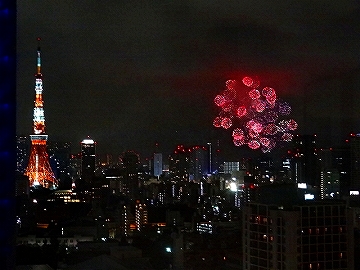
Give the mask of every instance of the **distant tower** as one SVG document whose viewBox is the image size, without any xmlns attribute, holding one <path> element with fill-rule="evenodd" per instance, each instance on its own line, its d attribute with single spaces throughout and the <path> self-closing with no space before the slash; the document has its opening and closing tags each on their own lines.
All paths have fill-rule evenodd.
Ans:
<svg viewBox="0 0 360 270">
<path fill-rule="evenodd" d="M 47 151 L 47 143 L 48 135 L 45 134 L 45 121 L 43 105 L 42 93 L 43 89 L 41 68 L 41 64 L 40 47 L 38 47 L 37 54 L 37 72 L 35 75 L 36 80 L 35 87 L 36 96 L 35 97 L 35 104 L 33 112 L 33 133 L 34 134 L 30 135 L 31 141 L 31 147 L 29 160 L 28 165 L 24 174 L 29 177 L 29 182 L 30 186 L 38 186 L 40 185 L 46 188 L 56 188 L 58 182 L 51 168 L 49 161 L 49 157 Z M 37 41 L 40 41 L 39 37 Z"/>
<path fill-rule="evenodd" d="M 87 182 L 87 183 L 91 182 L 91 181 L 95 174 L 96 160 L 96 149 L 94 140 L 87 138 L 88 139 L 84 139 L 81 143 L 81 178 Z"/>
</svg>

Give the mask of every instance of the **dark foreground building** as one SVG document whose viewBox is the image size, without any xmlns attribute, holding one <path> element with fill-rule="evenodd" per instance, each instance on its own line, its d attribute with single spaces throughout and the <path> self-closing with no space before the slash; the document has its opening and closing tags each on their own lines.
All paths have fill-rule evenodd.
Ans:
<svg viewBox="0 0 360 270">
<path fill-rule="evenodd" d="M 342 270 L 349 270 L 354 269 L 354 231 L 350 221 L 351 209 L 348 209 L 345 201 L 296 201 L 296 195 L 294 192 L 293 201 L 288 200 L 283 203 L 278 199 L 272 203 L 251 203 L 244 207 L 243 224 L 243 270 L 261 270 L 274 269 L 283 270 L 287 269 L 296 270 L 333 269 Z"/>
</svg>

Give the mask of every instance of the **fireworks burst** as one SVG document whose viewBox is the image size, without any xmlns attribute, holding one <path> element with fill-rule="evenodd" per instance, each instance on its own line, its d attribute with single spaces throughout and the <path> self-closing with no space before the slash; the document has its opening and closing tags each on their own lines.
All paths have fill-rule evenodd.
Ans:
<svg viewBox="0 0 360 270">
<path fill-rule="evenodd" d="M 230 80 L 226 81 L 226 89 L 215 97 L 214 102 L 221 110 L 218 115 L 213 122 L 214 127 L 228 129 L 233 128 L 232 136 L 234 145 L 239 146 L 247 145 L 251 149 L 261 149 L 262 152 L 269 152 L 283 142 L 290 142 L 294 136 L 290 133 L 298 128 L 295 120 L 291 119 L 280 119 L 281 117 L 290 115 L 291 111 L 291 106 L 286 102 L 282 101 L 277 97 L 276 92 L 273 88 L 269 87 L 260 88 L 260 82 L 256 79 L 249 77 L 243 77 L 242 82 L 245 86 L 246 92 L 240 90 L 240 84 L 234 80 Z"/>
</svg>

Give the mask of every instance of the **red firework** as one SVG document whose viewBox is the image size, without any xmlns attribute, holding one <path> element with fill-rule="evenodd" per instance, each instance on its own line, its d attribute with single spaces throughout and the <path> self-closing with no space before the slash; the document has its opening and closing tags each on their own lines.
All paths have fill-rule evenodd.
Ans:
<svg viewBox="0 0 360 270">
<path fill-rule="evenodd" d="M 226 89 L 220 94 L 215 97 L 214 102 L 221 110 L 218 116 L 214 119 L 213 123 L 214 127 L 227 129 L 234 127 L 232 134 L 234 145 L 237 146 L 247 145 L 251 149 L 260 149 L 264 152 L 268 152 L 275 148 L 278 143 L 291 141 L 294 136 L 290 133 L 297 129 L 298 123 L 294 120 L 281 120 L 279 117 L 290 114 L 291 108 L 289 104 L 278 99 L 275 90 L 270 87 L 266 87 L 259 89 L 260 84 L 259 80 L 249 77 L 245 77 L 241 80 L 246 89 L 241 89 L 241 85 L 234 80 L 229 80 L 225 83 Z"/>
</svg>

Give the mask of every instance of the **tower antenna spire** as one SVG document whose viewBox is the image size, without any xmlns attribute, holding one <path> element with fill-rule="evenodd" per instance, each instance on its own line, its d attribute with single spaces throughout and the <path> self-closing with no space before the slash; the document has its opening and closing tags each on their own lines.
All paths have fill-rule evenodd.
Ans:
<svg viewBox="0 0 360 270">
<path fill-rule="evenodd" d="M 38 75 L 41 74 L 41 54 L 40 43 L 41 39 L 39 36 L 37 39 L 38 43 L 37 54 L 37 73 Z"/>
</svg>

